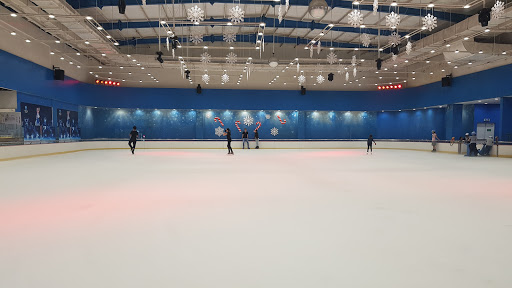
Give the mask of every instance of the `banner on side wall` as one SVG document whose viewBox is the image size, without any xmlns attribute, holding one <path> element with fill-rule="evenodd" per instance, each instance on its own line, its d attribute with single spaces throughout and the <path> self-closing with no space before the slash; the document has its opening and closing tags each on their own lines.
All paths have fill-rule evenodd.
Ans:
<svg viewBox="0 0 512 288">
<path fill-rule="evenodd" d="M 57 109 L 57 124 L 56 135 L 61 139 L 80 139 L 80 130 L 78 120 L 78 112 L 70 110 L 62 109 Z"/>
<path fill-rule="evenodd" d="M 29 142 L 34 141 L 46 141 L 55 140 L 55 127 L 52 126 L 53 120 L 53 116 L 52 107 L 22 102 L 21 101 L 20 106 L 24 136 L 24 140 Z"/>
</svg>

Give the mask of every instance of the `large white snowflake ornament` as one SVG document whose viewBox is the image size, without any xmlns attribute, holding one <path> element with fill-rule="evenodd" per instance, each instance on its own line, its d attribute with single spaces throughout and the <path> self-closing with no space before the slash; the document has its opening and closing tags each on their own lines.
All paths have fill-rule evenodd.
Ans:
<svg viewBox="0 0 512 288">
<path fill-rule="evenodd" d="M 206 73 L 203 75 L 202 76 L 202 81 L 206 84 L 208 84 L 210 80 L 210 76 Z"/>
<path fill-rule="evenodd" d="M 428 13 L 423 19 L 423 25 L 427 30 L 431 31 L 437 27 L 437 17 L 433 16 L 432 14 Z"/>
<path fill-rule="evenodd" d="M 386 16 L 386 24 L 389 28 L 394 29 L 396 29 L 399 24 L 401 19 L 399 14 L 394 13 L 396 12 L 392 12 Z"/>
<path fill-rule="evenodd" d="M 320 54 L 321 50 L 321 43 L 322 42 L 318 41 L 317 46 L 317 54 Z"/>
<path fill-rule="evenodd" d="M 199 24 L 202 20 L 203 22 L 204 18 L 205 14 L 203 10 L 196 5 L 195 6 L 188 9 L 187 12 L 187 19 L 194 23 L 195 24 Z"/>
<path fill-rule="evenodd" d="M 250 126 L 254 123 L 254 119 L 249 115 L 245 117 L 244 120 L 244 125 L 249 126 Z"/>
<path fill-rule="evenodd" d="M 244 20 L 245 12 L 237 5 L 236 5 L 229 10 L 229 17 L 230 21 L 237 24 L 243 22 L 244 22 Z"/>
<path fill-rule="evenodd" d="M 284 14 L 284 12 L 282 8 L 282 5 L 279 5 L 278 10 L 278 18 L 279 24 L 282 22 Z"/>
<path fill-rule="evenodd" d="M 363 17 L 362 13 L 358 10 L 354 10 L 348 14 L 348 23 L 355 28 L 360 27 L 363 23 Z"/>
<path fill-rule="evenodd" d="M 201 59 L 200 61 L 204 64 L 210 63 L 211 61 L 211 55 L 209 53 L 205 52 L 201 54 Z"/>
<path fill-rule="evenodd" d="M 349 72 L 346 72 L 345 80 L 348 81 L 349 81 L 349 76 L 350 78 Z"/>
<path fill-rule="evenodd" d="M 412 43 L 408 41 L 407 45 L 406 46 L 406 51 L 407 55 L 411 55 L 410 54 L 412 51 Z"/>
<path fill-rule="evenodd" d="M 392 53 L 392 60 L 395 61 L 396 61 L 396 60 L 398 56 L 396 54 Z"/>
<path fill-rule="evenodd" d="M 331 65 L 337 62 L 337 55 L 333 52 L 331 51 L 327 56 L 327 60 Z"/>
<path fill-rule="evenodd" d="M 270 132 L 273 137 L 274 135 L 274 137 L 278 135 L 278 129 L 275 127 L 274 126 L 271 130 L 271 132 Z"/>
<path fill-rule="evenodd" d="M 355 66 L 353 69 L 353 77 L 355 78 L 357 75 L 357 69 Z"/>
<path fill-rule="evenodd" d="M 368 34 L 364 33 L 359 37 L 361 38 L 361 42 L 364 47 L 369 47 L 369 46 L 371 42 L 370 36 Z"/>
<path fill-rule="evenodd" d="M 310 58 L 314 57 L 313 56 L 313 51 L 314 53 L 312 45 L 309 49 Z"/>
<path fill-rule="evenodd" d="M 316 78 L 316 81 L 318 84 L 322 84 L 325 80 L 325 79 L 322 75 L 318 75 Z"/>
<path fill-rule="evenodd" d="M 234 33 L 230 33 L 228 32 L 223 34 L 223 40 L 228 43 L 231 43 L 236 42 L 236 34 Z"/>
<path fill-rule="evenodd" d="M 297 78 L 300 85 L 303 85 L 306 81 L 306 77 L 303 75 L 299 75 L 301 76 L 297 76 L 299 77 Z"/>
<path fill-rule="evenodd" d="M 504 15 L 504 11 L 505 5 L 504 7 L 504 3 L 505 2 L 497 0 L 494 5 L 491 9 L 491 15 L 493 19 L 498 19 L 503 17 Z"/>
<path fill-rule="evenodd" d="M 223 74 L 221 77 L 221 79 L 222 83 L 226 83 L 229 82 L 229 76 L 227 74 Z"/>
<path fill-rule="evenodd" d="M 400 36 L 397 32 L 393 32 L 389 37 L 389 45 L 395 46 L 399 45 L 401 41 L 401 37 Z"/>
<path fill-rule="evenodd" d="M 189 41 L 190 41 L 197 45 L 198 44 L 203 42 L 203 35 L 200 33 L 195 33 L 189 36 Z"/>
<path fill-rule="evenodd" d="M 226 63 L 232 65 L 236 64 L 237 60 L 237 55 L 235 53 L 231 52 L 228 55 L 227 53 L 226 59 Z"/>
<path fill-rule="evenodd" d="M 215 128 L 215 135 L 218 135 L 216 136 L 220 137 L 224 135 L 224 128 L 221 127 L 221 126 L 217 126 L 219 127 Z"/>
<path fill-rule="evenodd" d="M 378 0 L 374 0 L 373 5 L 373 15 L 377 15 L 378 9 Z"/>
<path fill-rule="evenodd" d="M 357 62 L 356 55 L 353 55 L 352 58 L 351 62 L 352 66 L 356 66 Z"/>
</svg>

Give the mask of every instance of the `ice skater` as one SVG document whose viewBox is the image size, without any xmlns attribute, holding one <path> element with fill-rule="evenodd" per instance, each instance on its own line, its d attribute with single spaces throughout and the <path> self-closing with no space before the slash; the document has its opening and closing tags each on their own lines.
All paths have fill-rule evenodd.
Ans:
<svg viewBox="0 0 512 288">
<path fill-rule="evenodd" d="M 259 138 L 258 129 L 255 129 L 254 131 L 254 135 L 255 143 L 256 147 L 254 148 L 259 149 Z"/>
<path fill-rule="evenodd" d="M 433 149 L 432 152 L 436 152 L 437 141 L 440 140 L 437 135 L 435 131 L 436 130 L 432 130 L 432 145 Z"/>
<path fill-rule="evenodd" d="M 243 148 L 244 150 L 245 148 L 245 143 L 247 143 L 248 149 L 250 149 L 249 145 L 248 134 L 247 128 L 244 128 L 244 131 L 242 132 Z"/>
<path fill-rule="evenodd" d="M 132 154 L 134 154 L 134 151 L 135 149 L 138 136 L 139 132 L 138 134 L 137 127 L 135 126 L 133 126 L 133 130 L 130 133 L 130 139 L 128 144 L 131 149 Z M 133 147 L 132 145 L 133 142 Z"/>
<path fill-rule="evenodd" d="M 233 151 L 231 147 L 231 143 L 232 139 L 231 136 L 231 132 L 229 128 L 227 128 L 223 134 L 227 138 L 227 142 L 228 154 L 234 155 Z"/>
<path fill-rule="evenodd" d="M 371 155 L 373 151 L 372 148 L 373 144 L 377 145 L 376 144 L 376 143 L 373 138 L 373 136 L 374 135 L 370 134 L 368 139 L 367 142 L 367 156 L 369 151 L 370 151 Z"/>
</svg>

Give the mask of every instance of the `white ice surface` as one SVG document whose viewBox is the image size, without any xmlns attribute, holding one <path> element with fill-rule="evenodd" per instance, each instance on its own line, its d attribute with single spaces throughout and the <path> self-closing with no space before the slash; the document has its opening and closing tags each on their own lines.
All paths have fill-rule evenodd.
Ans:
<svg viewBox="0 0 512 288">
<path fill-rule="evenodd" d="M 136 288 L 146 287 L 207 288 L 466 288 L 512 287 L 512 159 L 470 158 L 457 155 L 407 151 L 379 150 L 368 156 L 361 150 L 235 150 L 235 156 L 227 156 L 223 150 L 139 150 L 133 157 L 128 150 L 90 151 L 54 156 L 0 162 L 0 287 L 5 288 Z"/>
</svg>

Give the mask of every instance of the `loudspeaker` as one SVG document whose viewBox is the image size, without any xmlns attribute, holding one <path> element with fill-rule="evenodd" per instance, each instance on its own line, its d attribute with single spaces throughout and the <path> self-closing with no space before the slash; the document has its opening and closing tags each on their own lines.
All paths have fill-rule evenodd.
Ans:
<svg viewBox="0 0 512 288">
<path fill-rule="evenodd" d="M 198 84 L 196 88 L 196 92 L 197 94 L 201 94 L 202 93 L 202 89 L 200 84 Z"/>
<path fill-rule="evenodd" d="M 451 75 L 447 75 L 447 76 L 442 78 L 442 87 L 447 87 L 451 86 L 452 80 L 452 79 Z"/>
<path fill-rule="evenodd" d="M 65 71 L 58 68 L 54 68 L 54 80 L 59 80 L 63 81 L 65 77 Z"/>
<path fill-rule="evenodd" d="M 119 14 L 125 14 L 126 6 L 126 1 L 124 0 L 119 0 L 118 2 L 118 6 Z"/>
<path fill-rule="evenodd" d="M 488 26 L 488 22 L 490 21 L 491 17 L 491 9 L 489 8 L 484 8 L 479 12 L 479 16 L 478 19 L 479 23 L 484 27 Z"/>
<path fill-rule="evenodd" d="M 382 64 L 382 58 L 381 60 L 380 58 L 376 60 L 377 68 L 377 70 L 381 70 Z"/>
<path fill-rule="evenodd" d="M 306 95 L 306 88 L 303 86 L 301 86 L 301 95 Z"/>
</svg>

